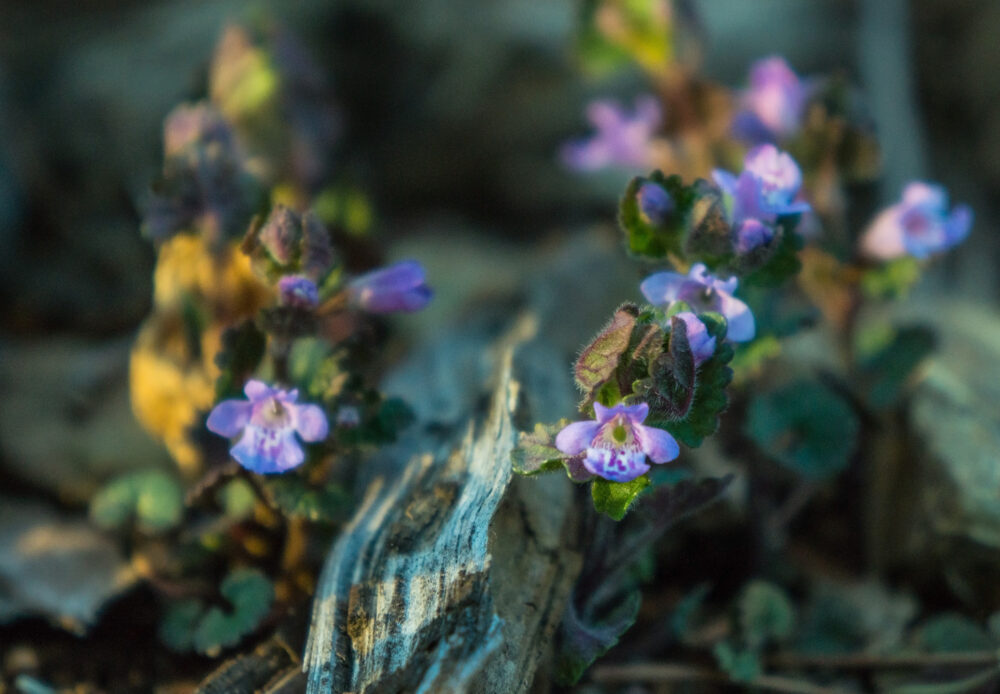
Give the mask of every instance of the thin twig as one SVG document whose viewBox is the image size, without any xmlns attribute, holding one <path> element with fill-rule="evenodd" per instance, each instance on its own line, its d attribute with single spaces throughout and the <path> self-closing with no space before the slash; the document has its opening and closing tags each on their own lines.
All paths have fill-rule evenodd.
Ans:
<svg viewBox="0 0 1000 694">
<path fill-rule="evenodd" d="M 744 685 L 755 689 L 792 694 L 849 694 L 846 690 L 816 685 L 802 680 L 779 676 L 762 676 L 746 683 L 733 682 L 725 673 L 706 667 L 669 663 L 635 663 L 637 664 L 597 666 L 592 672 L 591 679 L 598 683 L 613 684 L 638 683 L 708 682 L 738 686 Z"/>
<path fill-rule="evenodd" d="M 889 670 L 923 668 L 953 668 L 976 667 L 1000 664 L 1000 651 L 972 651 L 970 652 L 938 653 L 923 653 L 888 655 L 858 653 L 837 655 L 801 654 L 789 652 L 779 652 L 766 659 L 768 667 L 783 669 L 877 670 Z"/>
</svg>

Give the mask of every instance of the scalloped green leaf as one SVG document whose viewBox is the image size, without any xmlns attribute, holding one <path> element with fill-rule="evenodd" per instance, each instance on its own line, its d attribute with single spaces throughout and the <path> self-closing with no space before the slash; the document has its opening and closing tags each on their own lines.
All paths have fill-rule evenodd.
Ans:
<svg viewBox="0 0 1000 694">
<path fill-rule="evenodd" d="M 217 605 L 208 609 L 200 620 L 193 636 L 193 646 L 195 650 L 207 654 L 213 654 L 224 648 L 234 646 L 256 629 L 270 610 L 274 597 L 273 587 L 269 579 L 256 569 L 236 569 L 225 578 L 220 587 L 221 594 L 232 606 L 232 610 L 225 610 Z"/>
<path fill-rule="evenodd" d="M 183 514 L 184 505 L 183 492 L 178 481 L 167 472 L 159 470 L 145 470 L 125 474 L 114 479 L 100 490 L 91 500 L 90 509 L 91 519 L 102 528 L 117 528 L 122 526 L 131 518 L 135 518 L 138 527 L 147 532 L 155 533 L 167 531 L 179 524 Z"/>
<path fill-rule="evenodd" d="M 270 611 L 274 598 L 274 590 L 271 582 L 260 570 L 246 568 L 235 570 L 228 574 L 220 586 L 221 596 L 229 603 L 226 608 L 216 605 L 208 607 L 201 601 L 194 599 L 183 600 L 173 604 L 168 608 L 160 625 L 159 634 L 162 641 L 173 650 L 180 652 L 194 650 L 205 655 L 214 655 L 223 649 L 236 645 L 246 636 L 255 631 Z"/>
<path fill-rule="evenodd" d="M 564 454 L 555 447 L 554 440 L 555 436 L 569 421 L 564 419 L 553 425 L 537 423 L 532 433 L 520 432 L 518 446 L 511 451 L 511 459 L 514 472 L 529 476 L 558 470 L 562 469 Z"/>
<path fill-rule="evenodd" d="M 845 468 L 855 447 L 860 426 L 854 410 L 843 398 L 824 385 L 814 381 L 796 381 L 768 393 L 757 395 L 750 404 L 745 431 L 764 451 L 782 465 L 806 478 L 818 481 L 828 479 Z"/>
<path fill-rule="evenodd" d="M 648 474 L 627 482 L 614 482 L 598 477 L 594 478 L 591 487 L 591 493 L 595 509 L 617 521 L 622 520 L 631 506 L 637 498 L 651 483 Z"/>
</svg>

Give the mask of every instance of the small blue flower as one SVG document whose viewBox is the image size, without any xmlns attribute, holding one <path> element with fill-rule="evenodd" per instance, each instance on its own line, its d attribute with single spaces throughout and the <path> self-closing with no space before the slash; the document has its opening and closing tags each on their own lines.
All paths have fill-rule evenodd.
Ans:
<svg viewBox="0 0 1000 694">
<path fill-rule="evenodd" d="M 600 100 L 592 102 L 587 109 L 587 118 L 598 131 L 591 137 L 567 143 L 561 150 L 561 159 L 566 167 L 575 171 L 594 171 L 609 167 L 643 170 L 651 167 L 651 142 L 662 121 L 660 105 L 654 97 L 646 95 L 636 98 L 634 114 L 628 114 L 618 102 L 611 100 Z"/>
<path fill-rule="evenodd" d="M 284 276 L 278 281 L 279 300 L 282 305 L 300 308 L 311 309 L 316 307 L 319 302 L 319 295 L 316 283 L 304 276 Z"/>
<path fill-rule="evenodd" d="M 755 62 L 751 67 L 749 78 L 749 88 L 743 93 L 741 101 L 742 108 L 734 118 L 733 131 L 738 138 L 751 142 L 763 142 L 794 135 L 802 126 L 806 104 L 813 89 L 812 83 L 800 79 L 783 58 L 773 56 Z"/>
<path fill-rule="evenodd" d="M 738 279 L 734 277 L 727 280 L 721 280 L 708 273 L 705 264 L 698 263 L 693 265 L 687 275 L 673 272 L 660 272 L 646 278 L 640 285 L 641 292 L 651 304 L 669 307 L 674 301 L 683 301 L 696 312 L 716 312 L 722 314 L 728 322 L 727 339 L 734 342 L 743 342 L 752 340 L 755 334 L 755 323 L 753 315 L 747 304 L 732 296 L 738 285 Z"/>
<path fill-rule="evenodd" d="M 413 312 L 424 308 L 432 298 L 434 292 L 425 284 L 425 273 L 421 263 L 412 261 L 403 261 L 373 271 L 360 276 L 351 281 L 347 287 L 349 299 L 352 306 L 371 313 L 382 314 L 397 312 Z"/>
<path fill-rule="evenodd" d="M 556 448 L 569 456 L 576 456 L 586 451 L 586 456 L 583 460 L 584 467 L 593 474 L 615 482 L 627 482 L 635 479 L 646 473 L 650 468 L 646 461 L 647 457 L 657 464 L 669 462 L 679 455 L 679 447 L 675 439 L 667 432 L 657 428 L 643 425 L 650 409 L 646 403 L 629 406 L 621 404 L 608 408 L 596 402 L 594 408 L 597 419 L 572 423 L 563 428 L 556 437 Z"/>
<path fill-rule="evenodd" d="M 860 238 L 860 247 L 864 254 L 875 259 L 888 260 L 908 255 L 918 259 L 923 259 L 951 248 L 966 238 L 972 225 L 973 213 L 967 205 L 955 205 L 949 213 L 947 192 L 941 186 L 920 182 L 912 182 L 904 189 L 902 201 L 880 212 Z"/>
<path fill-rule="evenodd" d="M 296 403 L 298 392 L 275 389 L 258 380 L 249 380 L 244 389 L 248 401 L 232 399 L 220 402 L 211 412 L 207 421 L 207 429 L 230 439 L 243 432 L 239 442 L 229 450 L 231 454 L 245 469 L 261 474 L 280 473 L 300 465 L 306 458 L 296 435 L 305 442 L 316 442 L 325 439 L 328 433 L 328 422 L 325 412 L 317 405 Z"/>
<path fill-rule="evenodd" d="M 686 327 L 687 338 L 694 358 L 695 367 L 699 366 L 713 355 L 716 347 L 716 338 L 709 333 L 706 326 L 693 312 L 679 312 L 676 317 L 683 321 Z"/>
</svg>

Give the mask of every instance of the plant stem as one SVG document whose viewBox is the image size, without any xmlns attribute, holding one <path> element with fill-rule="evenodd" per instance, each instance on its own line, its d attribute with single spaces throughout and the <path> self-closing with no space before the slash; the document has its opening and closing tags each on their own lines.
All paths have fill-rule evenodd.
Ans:
<svg viewBox="0 0 1000 694">
<path fill-rule="evenodd" d="M 621 684 L 642 682 L 649 683 L 708 682 L 749 687 L 754 689 L 791 694 L 847 694 L 846 690 L 820 686 L 801 680 L 778 676 L 761 676 L 747 683 L 734 682 L 724 673 L 711 668 L 673 663 L 635 663 L 637 664 L 597 666 L 590 675 L 593 681 L 604 684 Z"/>
</svg>

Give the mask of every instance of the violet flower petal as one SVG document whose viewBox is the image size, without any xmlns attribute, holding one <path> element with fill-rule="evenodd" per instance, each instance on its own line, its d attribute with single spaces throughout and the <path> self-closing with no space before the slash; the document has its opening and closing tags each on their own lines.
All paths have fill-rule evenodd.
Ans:
<svg viewBox="0 0 1000 694">
<path fill-rule="evenodd" d="M 556 437 L 555 443 L 557 449 L 566 454 L 571 456 L 580 454 L 588 448 L 596 435 L 600 426 L 599 422 L 589 420 L 572 423 L 563 428 Z"/>
<path fill-rule="evenodd" d="M 634 430 L 644 453 L 655 463 L 662 464 L 670 461 L 678 457 L 680 453 L 679 445 L 672 435 L 665 431 L 657 428 L 640 425 L 635 425 Z"/>
<path fill-rule="evenodd" d="M 664 305 L 676 300 L 684 283 L 688 281 L 688 276 L 669 271 L 652 274 L 640 283 L 640 290 L 648 302 L 654 305 Z"/>
<path fill-rule="evenodd" d="M 227 438 L 233 437 L 247 426 L 252 412 L 253 403 L 241 400 L 225 400 L 216 405 L 210 413 L 206 423 L 207 428 L 214 433 Z"/>
<path fill-rule="evenodd" d="M 321 441 L 327 437 L 329 429 L 327 418 L 321 407 L 315 405 L 306 404 L 294 406 L 293 413 L 294 428 L 305 442 Z"/>
</svg>

